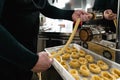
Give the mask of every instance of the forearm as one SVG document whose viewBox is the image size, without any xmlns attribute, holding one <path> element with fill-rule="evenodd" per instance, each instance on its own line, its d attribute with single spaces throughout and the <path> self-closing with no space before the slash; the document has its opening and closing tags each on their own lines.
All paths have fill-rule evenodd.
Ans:
<svg viewBox="0 0 120 80">
<path fill-rule="evenodd" d="M 44 9 L 40 10 L 42 14 L 48 17 L 56 19 L 61 19 L 72 20 L 72 15 L 74 11 L 75 10 L 63 10 L 50 5 L 47 1 L 45 8 L 44 6 Z"/>
<path fill-rule="evenodd" d="M 75 10 L 63 10 L 55 7 L 49 4 L 50 3 L 46 0 L 29 0 L 32 2 L 27 3 L 27 6 L 23 7 L 25 6 L 21 6 L 20 9 L 24 10 L 24 12 L 29 13 L 39 11 L 44 15 L 47 17 L 53 18 L 56 19 L 61 19 L 72 20 L 72 15 L 74 11 Z"/>
<path fill-rule="evenodd" d="M 36 63 L 38 59 L 38 56 L 33 53 L 24 47 L 13 38 L 0 24 L 0 59 L 3 59 L 9 62 L 10 62 L 10 63 L 22 68 L 30 70 Z"/>
</svg>

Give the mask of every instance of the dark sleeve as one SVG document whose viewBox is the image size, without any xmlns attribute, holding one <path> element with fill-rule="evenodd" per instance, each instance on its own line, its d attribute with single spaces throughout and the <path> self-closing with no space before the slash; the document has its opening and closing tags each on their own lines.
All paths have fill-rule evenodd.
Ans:
<svg viewBox="0 0 120 80">
<path fill-rule="evenodd" d="M 40 9 L 40 12 L 47 17 L 53 18 L 56 19 L 61 19 L 72 20 L 72 15 L 74 11 L 75 10 L 63 10 L 55 7 L 49 4 L 47 0 L 46 3 L 46 4 L 43 9 Z"/>
<path fill-rule="evenodd" d="M 33 53 L 27 49 L 14 39 L 10 34 L 11 33 L 8 33 L 0 24 L 0 59 L 6 60 L 7 61 L 12 64 L 22 68 L 28 70 L 32 69 L 34 65 L 35 65 L 38 59 L 38 56 Z"/>
<path fill-rule="evenodd" d="M 110 7 L 107 6 L 110 5 L 110 0 L 95 0 L 93 7 L 93 10 L 96 11 L 102 11 L 102 12 Z"/>
<path fill-rule="evenodd" d="M 49 17 L 55 19 L 61 19 L 72 20 L 72 15 L 74 11 L 75 10 L 63 10 L 55 7 L 49 4 L 48 0 L 28 0 L 28 2 L 27 0 L 23 1 L 17 0 L 18 5 L 20 3 L 25 5 L 21 6 L 17 6 L 19 7 L 19 9 L 24 10 L 24 12 L 29 13 L 39 11 L 44 15 L 47 17 Z M 26 1 L 27 1 L 26 3 L 25 1 Z"/>
<path fill-rule="evenodd" d="M 5 1 L 5 0 L 0 0 L 0 20 L 2 16 L 1 17 L 3 8 Z"/>
</svg>

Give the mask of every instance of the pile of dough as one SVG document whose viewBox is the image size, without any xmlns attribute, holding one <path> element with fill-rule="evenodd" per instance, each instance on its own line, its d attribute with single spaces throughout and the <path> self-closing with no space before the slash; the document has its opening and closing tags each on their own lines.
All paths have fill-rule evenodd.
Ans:
<svg viewBox="0 0 120 80">
<path fill-rule="evenodd" d="M 96 75 L 93 75 L 91 79 L 89 80 L 103 80 L 100 76 Z"/>
<path fill-rule="evenodd" d="M 66 62 L 65 61 L 61 61 L 63 62 L 60 62 L 63 67 L 67 70 L 68 70 L 68 66 Z"/>
<path fill-rule="evenodd" d="M 69 73 L 73 75 L 78 75 L 78 71 L 75 69 L 71 69 L 70 68 Z"/>
<path fill-rule="evenodd" d="M 89 80 L 87 78 L 83 78 L 82 80 Z"/>
<path fill-rule="evenodd" d="M 102 70 L 108 70 L 109 68 L 109 67 L 103 60 L 99 60 L 98 59 L 97 64 L 101 69 Z"/>
<path fill-rule="evenodd" d="M 57 53 L 58 52 L 53 51 L 52 53 L 51 51 L 51 55 L 53 55 Z"/>
<path fill-rule="evenodd" d="M 120 70 L 116 68 L 111 68 L 110 71 L 112 74 L 113 75 L 117 78 L 120 78 Z"/>
<path fill-rule="evenodd" d="M 101 70 L 99 66 L 93 63 L 94 64 L 89 64 L 89 70 L 92 72 L 97 74 L 101 72 Z"/>
<path fill-rule="evenodd" d="M 72 52 L 70 47 L 67 47 L 65 50 L 66 53 L 71 53 Z"/>
<path fill-rule="evenodd" d="M 62 50 L 62 48 L 60 48 L 56 51 L 58 51 Z"/>
<path fill-rule="evenodd" d="M 85 77 L 90 76 L 90 72 L 86 65 L 81 65 L 80 70 L 79 71 L 82 76 L 87 76 Z"/>
<path fill-rule="evenodd" d="M 80 78 L 78 74 L 78 71 L 75 69 L 70 69 L 69 72 L 75 79 L 76 80 L 80 80 Z"/>
<path fill-rule="evenodd" d="M 116 79 L 113 75 L 106 71 L 102 71 L 101 73 L 101 77 L 105 80 L 116 80 Z"/>
<path fill-rule="evenodd" d="M 73 52 L 78 52 L 77 48 L 73 46 L 71 48 L 72 53 Z"/>
<path fill-rule="evenodd" d="M 62 56 L 63 61 L 64 60 L 66 60 L 70 59 L 70 54 L 68 53 L 64 53 Z"/>
<path fill-rule="evenodd" d="M 72 52 L 71 57 L 74 59 L 78 59 L 79 58 L 79 54 L 76 52 Z"/>
<path fill-rule="evenodd" d="M 86 65 L 88 62 L 85 58 L 81 57 L 79 59 L 79 63 L 82 65 Z"/>
<path fill-rule="evenodd" d="M 56 59 L 58 62 L 61 62 L 61 57 L 59 56 L 57 56 Z"/>
<path fill-rule="evenodd" d="M 94 58 L 90 55 L 86 55 L 85 57 L 88 61 L 88 62 L 92 63 L 90 62 L 94 62 Z"/>
<path fill-rule="evenodd" d="M 72 75 L 75 79 L 76 80 L 80 80 L 80 79 L 79 75 Z"/>
<path fill-rule="evenodd" d="M 82 57 L 84 57 L 86 54 L 84 50 L 79 50 L 79 55 Z"/>
<path fill-rule="evenodd" d="M 69 62 L 70 67 L 75 68 L 79 68 L 80 66 L 79 61 L 76 59 L 74 59 Z"/>
</svg>

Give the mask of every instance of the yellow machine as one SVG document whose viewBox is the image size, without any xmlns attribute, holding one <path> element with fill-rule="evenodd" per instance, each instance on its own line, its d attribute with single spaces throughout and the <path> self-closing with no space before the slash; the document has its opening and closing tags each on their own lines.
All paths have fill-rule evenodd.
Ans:
<svg viewBox="0 0 120 80">
<path fill-rule="evenodd" d="M 88 42 L 85 44 L 84 42 L 84 48 L 87 44 L 87 48 L 92 51 L 98 54 L 103 56 L 108 59 L 115 61 L 115 55 L 116 51 L 108 47 L 107 48 L 107 44 L 106 46 L 104 45 L 92 42 Z M 104 42 L 103 40 L 102 42 Z"/>
</svg>

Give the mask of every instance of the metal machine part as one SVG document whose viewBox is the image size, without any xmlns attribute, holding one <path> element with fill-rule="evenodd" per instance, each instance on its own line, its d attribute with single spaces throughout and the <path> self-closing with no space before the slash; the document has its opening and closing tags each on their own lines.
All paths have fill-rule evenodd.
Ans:
<svg viewBox="0 0 120 80">
<path fill-rule="evenodd" d="M 113 32 L 109 30 L 106 31 L 106 27 L 104 27 L 100 25 L 83 25 L 81 29 L 80 30 L 79 34 L 80 38 L 80 40 L 84 42 L 89 41 L 90 41 L 94 40 L 95 42 L 98 41 L 98 42 L 102 40 L 109 40 L 107 41 L 111 40 L 115 40 L 116 38 L 116 33 Z"/>
<path fill-rule="evenodd" d="M 104 27 L 103 27 L 99 25 L 100 26 L 94 25 L 83 25 L 81 29 L 80 30 L 79 34 L 80 38 L 80 40 L 84 42 L 93 40 L 98 41 L 98 42 L 102 40 L 102 34 L 105 34 L 106 31 L 104 29 Z"/>
<path fill-rule="evenodd" d="M 93 20 L 103 19 L 103 13 L 102 12 L 94 11 L 92 12 L 93 16 Z"/>
<path fill-rule="evenodd" d="M 109 29 L 107 33 L 105 29 L 107 27 L 104 27 L 100 25 L 83 25 L 81 29 L 80 30 L 79 34 L 81 41 L 85 42 L 88 41 L 95 40 L 93 41 L 98 41 L 98 42 L 102 40 L 102 39 L 107 40 L 111 40 L 116 39 L 116 34 L 112 32 L 111 32 Z M 98 20 L 103 19 L 103 13 L 98 11 L 93 11 L 88 13 L 91 13 L 93 16 L 92 20 Z"/>
<path fill-rule="evenodd" d="M 83 47 L 92 51 L 110 60 L 111 60 L 115 61 L 116 57 L 115 56 L 116 53 L 115 52 L 116 50 L 115 49 L 116 45 L 115 42 L 111 42 L 106 40 L 102 40 L 99 42 L 92 41 L 88 42 L 81 42 L 81 44 Z"/>
</svg>

